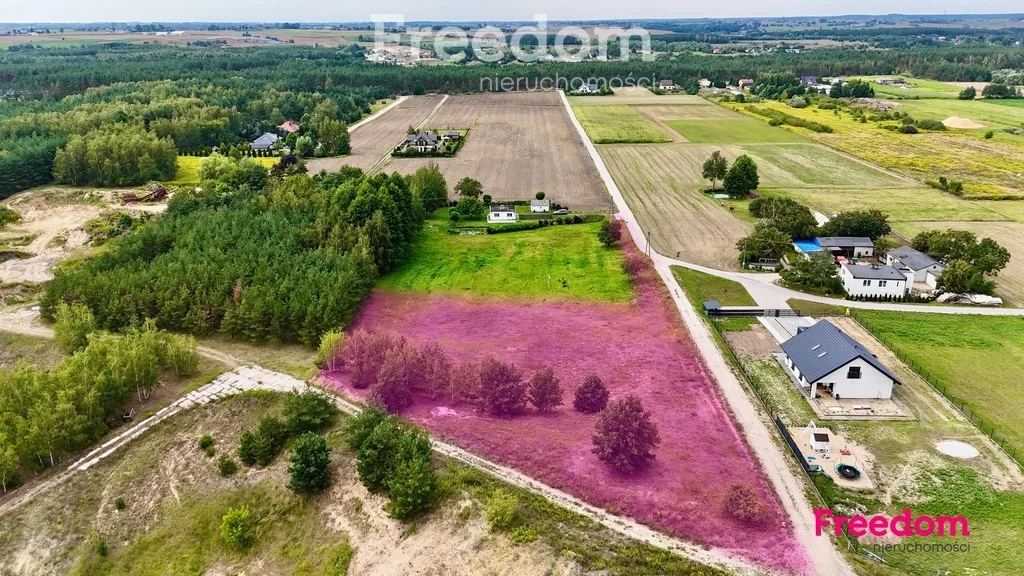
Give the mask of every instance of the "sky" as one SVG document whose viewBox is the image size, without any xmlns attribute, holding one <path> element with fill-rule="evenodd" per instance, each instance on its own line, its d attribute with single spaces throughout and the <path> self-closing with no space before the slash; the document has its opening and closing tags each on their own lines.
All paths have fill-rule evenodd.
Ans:
<svg viewBox="0 0 1024 576">
<path fill-rule="evenodd" d="M 406 20 L 464 21 L 475 20 L 532 20 L 535 14 L 547 14 L 549 20 L 582 20 L 605 19 L 802 16 L 822 16 L 854 13 L 861 14 L 915 14 L 1012 13 L 1024 11 L 1024 5 L 1018 0 L 862 0 L 856 3 L 815 0 L 733 0 L 729 2 L 681 2 L 677 0 L 649 0 L 645 2 L 627 2 L 620 0 L 517 0 L 513 2 L 467 2 L 463 0 L 389 0 L 385 2 L 361 0 L 306 0 L 301 3 L 289 3 L 278 0 L 35 0 L 0 0 L 0 22 L 280 22 L 369 21 L 374 13 L 404 14 Z"/>
</svg>

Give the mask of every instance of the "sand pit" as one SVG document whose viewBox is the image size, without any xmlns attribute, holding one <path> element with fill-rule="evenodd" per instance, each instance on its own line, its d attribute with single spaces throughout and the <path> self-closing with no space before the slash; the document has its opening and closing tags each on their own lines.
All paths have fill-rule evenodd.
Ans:
<svg viewBox="0 0 1024 576">
<path fill-rule="evenodd" d="M 970 445 L 959 441 L 944 441 L 936 444 L 936 449 L 943 454 L 957 458 L 966 459 L 976 458 L 979 454 L 977 449 Z"/>
<path fill-rule="evenodd" d="M 966 118 L 953 116 L 941 121 L 947 128 L 962 129 L 980 129 L 986 127 L 968 118 Z"/>
</svg>

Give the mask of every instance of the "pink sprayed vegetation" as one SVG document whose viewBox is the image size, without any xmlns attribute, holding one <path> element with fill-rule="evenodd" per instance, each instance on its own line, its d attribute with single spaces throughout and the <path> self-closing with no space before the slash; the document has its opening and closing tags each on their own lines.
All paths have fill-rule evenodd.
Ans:
<svg viewBox="0 0 1024 576">
<path fill-rule="evenodd" d="M 467 404 L 452 406 L 420 396 L 402 415 L 448 440 L 533 476 L 598 506 L 614 510 L 677 537 L 735 552 L 769 568 L 809 574 L 809 564 L 776 498 L 740 434 L 661 286 L 646 269 L 638 282 L 635 304 L 474 300 L 447 296 L 374 292 L 352 327 L 398 333 L 417 344 L 439 342 L 454 362 L 479 362 L 488 355 L 515 364 L 527 378 L 545 365 L 553 368 L 565 392 L 565 403 L 552 413 L 540 414 L 531 409 L 513 418 L 492 417 Z M 576 413 L 572 408 L 572 393 L 592 371 L 601 377 L 614 400 L 630 394 L 639 396 L 657 424 L 662 439 L 652 466 L 632 477 L 615 472 L 591 453 L 595 416 Z M 724 501 L 730 485 L 747 484 L 767 505 L 767 520 L 755 525 L 738 521 L 726 512 Z M 348 395 L 364 399 L 366 391 L 351 388 L 346 371 L 323 374 L 325 383 Z"/>
</svg>

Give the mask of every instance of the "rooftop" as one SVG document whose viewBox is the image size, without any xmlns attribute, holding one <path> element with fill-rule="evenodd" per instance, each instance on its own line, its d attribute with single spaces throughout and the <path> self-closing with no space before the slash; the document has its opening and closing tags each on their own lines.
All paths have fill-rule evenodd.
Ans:
<svg viewBox="0 0 1024 576">
<path fill-rule="evenodd" d="M 857 358 L 861 358 L 898 383 L 899 381 L 878 359 L 836 326 L 825 320 L 821 320 L 812 326 L 802 330 L 781 345 L 783 350 L 806 379 L 810 382 L 815 382 L 841 368 Z"/>
<path fill-rule="evenodd" d="M 941 265 L 937 260 L 926 254 L 908 246 L 903 246 L 889 251 L 888 254 L 905 266 L 915 271 L 924 269 L 934 265 Z"/>
<path fill-rule="evenodd" d="M 862 265 L 852 265 L 844 264 L 843 266 L 850 274 L 854 279 L 881 280 L 887 280 L 906 281 L 907 277 L 896 268 L 892 266 Z"/>
<path fill-rule="evenodd" d="M 509 212 L 509 211 L 513 212 L 515 211 L 513 206 L 501 205 L 496 205 L 492 204 L 490 207 L 490 212 Z"/>
<path fill-rule="evenodd" d="M 549 206 L 550 204 L 549 200 L 547 199 L 534 199 L 532 200 L 531 201 L 531 206 Z"/>
<path fill-rule="evenodd" d="M 821 247 L 874 247 L 873 241 L 867 237 L 818 237 L 816 239 Z"/>
</svg>

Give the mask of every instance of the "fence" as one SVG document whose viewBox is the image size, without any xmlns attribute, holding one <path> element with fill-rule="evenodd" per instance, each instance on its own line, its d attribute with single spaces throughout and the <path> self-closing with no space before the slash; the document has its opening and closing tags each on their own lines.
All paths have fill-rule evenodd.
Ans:
<svg viewBox="0 0 1024 576">
<path fill-rule="evenodd" d="M 933 374 L 906 353 L 899 346 L 870 330 L 863 320 L 859 310 L 851 310 L 851 316 L 874 336 L 879 342 L 893 353 L 897 358 L 908 366 L 930 386 L 937 391 L 947 400 L 977 428 L 988 437 L 1012 460 L 1024 470 L 1024 452 L 1020 451 L 1017 446 L 1007 443 L 1006 437 L 1000 434 L 995 424 L 981 416 L 963 400 L 959 399 L 949 391 L 949 387 Z"/>
<path fill-rule="evenodd" d="M 739 307 L 719 307 L 709 306 L 709 303 L 705 303 L 705 311 L 708 316 L 713 317 L 795 317 L 802 316 L 800 310 L 786 309 L 770 309 Z"/>
</svg>

